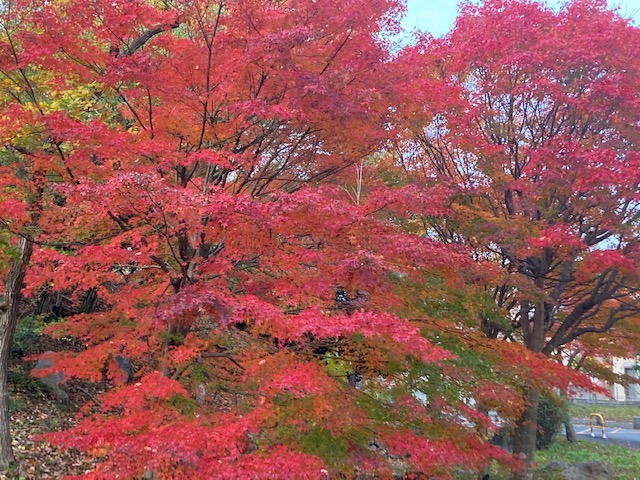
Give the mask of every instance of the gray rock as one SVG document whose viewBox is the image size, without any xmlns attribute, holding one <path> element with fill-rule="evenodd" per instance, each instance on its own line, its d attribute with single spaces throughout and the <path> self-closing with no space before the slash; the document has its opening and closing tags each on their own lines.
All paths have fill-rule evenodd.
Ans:
<svg viewBox="0 0 640 480">
<path fill-rule="evenodd" d="M 65 402 L 69 402 L 69 395 L 61 386 L 65 378 L 64 372 L 55 372 L 57 373 L 52 373 L 43 377 L 38 377 L 39 382 L 44 386 L 60 401 Z M 33 370 L 35 372 L 53 367 L 54 363 L 52 359 L 48 358 L 40 358 Z"/>
<path fill-rule="evenodd" d="M 205 384 L 201 383 L 197 386 L 196 391 L 196 400 L 199 405 L 201 405 L 205 403 L 207 394 Z"/>
<path fill-rule="evenodd" d="M 549 463 L 542 469 L 546 472 L 560 472 L 569 469 L 569 465 L 566 463 L 562 461 L 553 461 Z"/>
<path fill-rule="evenodd" d="M 562 480 L 615 480 L 617 474 L 614 468 L 609 463 L 602 461 L 592 461 L 586 462 L 578 463 L 565 470 L 561 475 Z"/>
<path fill-rule="evenodd" d="M 633 429 L 640 429 L 640 417 L 633 417 L 632 421 L 633 423 Z"/>
<path fill-rule="evenodd" d="M 119 369 L 126 375 L 126 382 L 128 383 L 132 381 L 134 377 L 135 373 L 135 368 L 129 358 L 120 355 L 116 355 L 115 359 Z"/>
</svg>

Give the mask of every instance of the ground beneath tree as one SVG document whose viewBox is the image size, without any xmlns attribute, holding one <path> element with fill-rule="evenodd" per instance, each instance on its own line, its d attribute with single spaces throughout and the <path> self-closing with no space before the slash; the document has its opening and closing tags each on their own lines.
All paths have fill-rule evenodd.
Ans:
<svg viewBox="0 0 640 480">
<path fill-rule="evenodd" d="M 38 381 L 29 377 L 29 372 L 35 362 L 15 361 L 10 370 L 10 396 L 9 403 L 11 414 L 11 429 L 14 452 L 18 463 L 5 472 L 0 474 L 0 480 L 27 479 L 60 479 L 67 475 L 81 475 L 93 469 L 97 461 L 74 449 L 60 449 L 42 441 L 37 441 L 36 437 L 42 433 L 70 428 L 77 423 L 76 414 L 80 406 L 91 399 L 98 387 L 70 383 L 67 387 L 72 401 L 66 404 L 61 404 L 40 386 Z"/>
</svg>

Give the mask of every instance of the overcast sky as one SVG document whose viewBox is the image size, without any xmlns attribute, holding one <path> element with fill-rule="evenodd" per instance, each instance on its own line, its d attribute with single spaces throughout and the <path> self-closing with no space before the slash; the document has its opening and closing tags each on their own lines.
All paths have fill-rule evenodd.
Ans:
<svg viewBox="0 0 640 480">
<path fill-rule="evenodd" d="M 416 28 L 429 31 L 436 36 L 441 36 L 451 29 L 455 20 L 457 10 L 458 0 L 408 0 L 408 11 L 404 23 L 405 28 L 409 30 Z M 625 16 L 631 17 L 635 19 L 636 23 L 640 24 L 640 0 L 609 0 L 609 6 L 621 6 L 620 12 Z M 549 0 L 549 4 L 556 5 L 564 3 L 558 0 Z"/>
</svg>

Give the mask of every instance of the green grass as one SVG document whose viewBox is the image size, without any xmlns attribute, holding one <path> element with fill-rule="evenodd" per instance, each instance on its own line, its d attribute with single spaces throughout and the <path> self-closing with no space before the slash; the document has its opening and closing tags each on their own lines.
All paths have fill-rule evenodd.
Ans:
<svg viewBox="0 0 640 480">
<path fill-rule="evenodd" d="M 536 451 L 535 462 L 537 466 L 533 480 L 561 480 L 559 476 L 550 476 L 548 471 L 544 471 L 545 466 L 554 461 L 561 461 L 571 466 L 577 463 L 592 461 L 605 461 L 612 465 L 618 473 L 616 480 L 640 480 L 640 450 L 632 450 L 616 445 L 606 445 L 584 441 L 579 441 L 573 445 L 562 438 L 558 437 L 556 441 L 547 449 Z M 496 466 L 491 470 L 491 480 L 511 480 L 511 475 L 505 468 Z"/>
<path fill-rule="evenodd" d="M 631 450 L 623 447 L 612 445 L 606 445 L 584 441 L 580 441 L 576 444 L 572 444 L 563 439 L 558 439 L 550 448 L 536 452 L 535 460 L 538 465 L 543 466 L 553 461 L 562 461 L 570 465 L 580 462 L 599 460 L 605 461 L 609 463 L 615 468 L 619 475 L 618 480 L 640 480 L 640 450 Z"/>
<path fill-rule="evenodd" d="M 606 423 L 607 421 L 626 422 L 631 422 L 634 416 L 640 416 L 640 405 L 597 405 L 569 404 L 569 412 L 573 418 L 589 418 L 591 413 L 599 413 L 603 415 Z"/>
</svg>

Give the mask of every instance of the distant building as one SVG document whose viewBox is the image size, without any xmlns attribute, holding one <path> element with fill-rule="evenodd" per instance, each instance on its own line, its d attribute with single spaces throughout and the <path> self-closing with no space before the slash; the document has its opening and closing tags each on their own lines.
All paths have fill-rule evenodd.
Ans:
<svg viewBox="0 0 640 480">
<path fill-rule="evenodd" d="M 640 402 L 640 384 L 631 384 L 627 386 L 623 386 L 619 384 L 614 384 L 611 388 L 611 393 L 615 400 L 620 401 L 636 401 Z M 617 358 L 613 360 L 612 368 L 614 373 L 619 374 L 625 374 L 637 378 L 639 377 L 638 364 L 638 359 L 627 359 Z"/>
<path fill-rule="evenodd" d="M 620 384 L 607 385 L 614 402 L 625 402 L 640 403 L 640 384 L 630 384 L 625 386 Z M 610 361 L 612 372 L 619 375 L 626 375 L 640 379 L 639 359 L 635 358 L 615 358 Z M 573 400 L 580 403 L 611 402 L 612 399 L 600 394 L 594 394 L 590 392 L 582 391 L 573 396 Z"/>
</svg>

